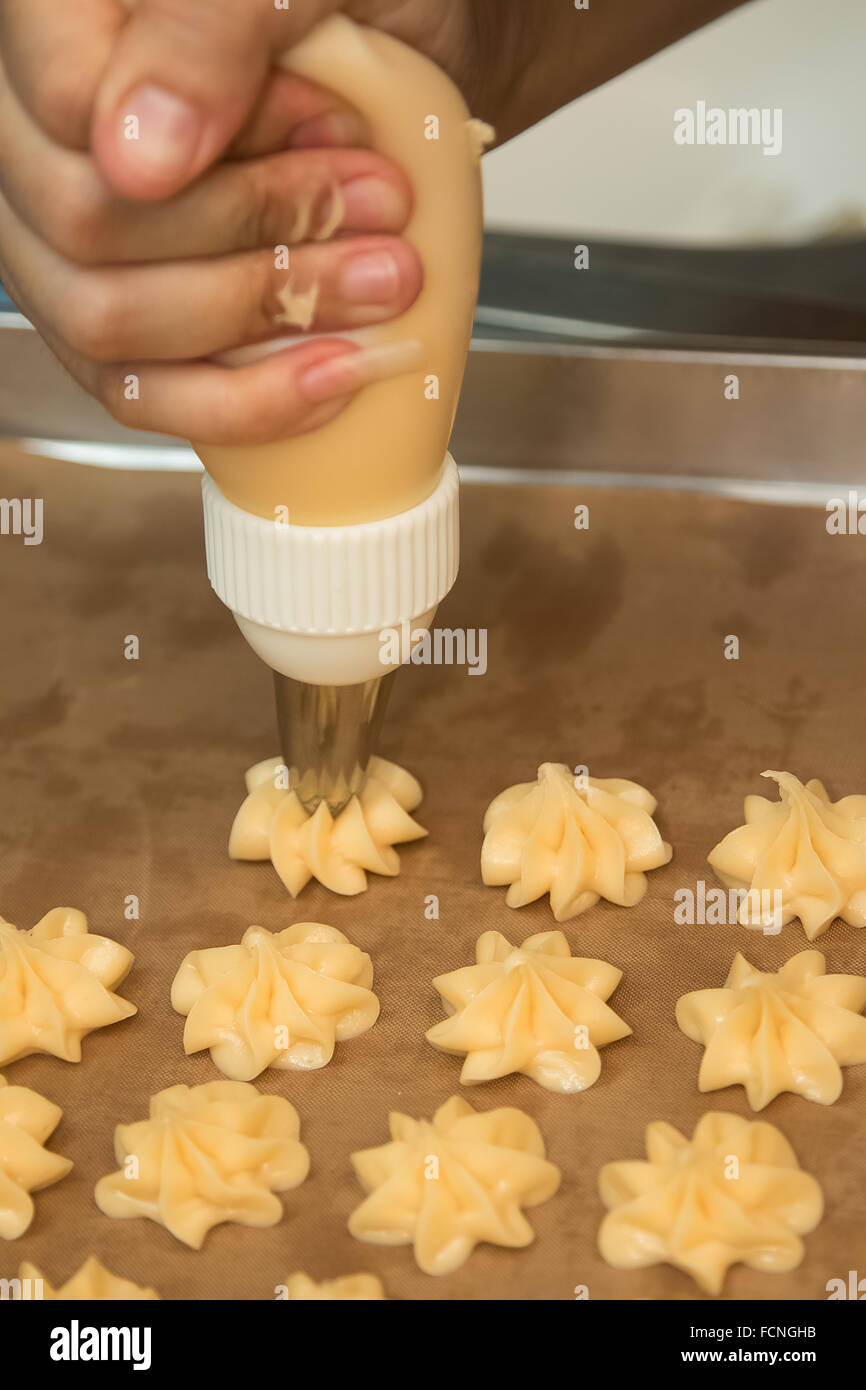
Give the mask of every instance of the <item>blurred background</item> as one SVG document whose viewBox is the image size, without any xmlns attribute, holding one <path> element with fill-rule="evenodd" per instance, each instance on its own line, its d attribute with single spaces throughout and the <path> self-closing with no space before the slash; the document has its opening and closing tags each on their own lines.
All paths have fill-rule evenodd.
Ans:
<svg viewBox="0 0 866 1390">
<path fill-rule="evenodd" d="M 692 245 L 788 244 L 840 232 L 866 230 L 866 158 L 864 154 L 863 74 L 866 51 L 866 9 L 861 0 L 759 0 L 740 8 L 586 96 L 487 157 L 484 164 L 488 224 L 492 227 L 568 235 L 575 227 L 592 236 Z M 760 149 L 677 147 L 672 139 L 672 114 L 678 107 L 693 107 L 699 99 L 723 107 L 780 107 L 784 111 L 782 152 L 765 158 Z"/>
</svg>

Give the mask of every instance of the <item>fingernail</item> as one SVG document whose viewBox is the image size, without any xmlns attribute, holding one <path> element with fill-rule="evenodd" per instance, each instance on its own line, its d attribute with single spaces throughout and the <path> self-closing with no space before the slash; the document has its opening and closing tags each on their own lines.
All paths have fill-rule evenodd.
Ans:
<svg viewBox="0 0 866 1390">
<path fill-rule="evenodd" d="M 422 343 L 417 340 L 403 340 L 348 352 L 315 365 L 299 376 L 298 385 L 301 394 L 310 401 L 317 402 L 348 394 L 371 382 L 399 376 L 416 368 L 422 357 Z"/>
<path fill-rule="evenodd" d="M 143 86 L 133 90 L 118 110 L 122 127 L 121 137 L 131 156 L 152 170 L 163 174 L 182 175 L 193 163 L 202 134 L 202 117 L 194 107 L 173 94 L 153 86 Z"/>
<path fill-rule="evenodd" d="M 353 180 L 341 186 L 345 207 L 344 225 L 349 224 L 357 230 L 399 230 L 405 222 L 408 209 L 403 195 L 391 182 L 368 175 Z"/>
<path fill-rule="evenodd" d="M 357 254 L 343 267 L 340 277 L 339 290 L 342 297 L 349 302 L 357 304 L 387 304 L 395 299 L 399 290 L 400 276 L 396 260 L 390 253 L 382 251 Z"/>
</svg>

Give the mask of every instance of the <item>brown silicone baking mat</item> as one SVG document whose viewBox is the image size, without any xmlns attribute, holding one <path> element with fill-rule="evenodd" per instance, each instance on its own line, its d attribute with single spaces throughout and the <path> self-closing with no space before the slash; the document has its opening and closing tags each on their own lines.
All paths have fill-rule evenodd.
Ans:
<svg viewBox="0 0 866 1390">
<path fill-rule="evenodd" d="M 758 776 L 767 766 L 823 778 L 832 797 L 866 790 L 863 731 L 866 678 L 866 538 L 826 535 L 824 512 L 681 493 L 513 485 L 464 488 L 462 578 L 440 612 L 441 625 L 488 629 L 488 674 L 423 666 L 399 673 L 382 751 L 421 778 L 428 839 L 403 849 L 399 879 L 371 879 L 368 893 L 344 900 L 312 883 L 293 903 L 270 866 L 231 863 L 225 846 L 248 764 L 277 752 L 269 674 L 249 651 L 206 581 L 197 476 L 106 471 L 26 457 L 8 445 L 0 451 L 0 496 L 44 499 L 44 540 L 39 546 L 0 536 L 0 913 L 24 927 L 58 904 L 81 907 L 94 930 L 128 944 L 137 961 L 121 992 L 139 1007 L 137 1017 L 87 1037 L 80 1066 L 39 1055 L 7 1066 L 6 1079 L 33 1087 L 65 1108 L 50 1146 L 76 1162 L 71 1176 L 36 1196 L 36 1220 L 19 1241 L 0 1244 L 1 1276 L 29 1258 L 58 1284 L 94 1252 L 114 1271 L 176 1299 L 268 1299 L 287 1273 L 303 1269 L 319 1279 L 368 1268 L 396 1299 L 570 1299 L 582 1284 L 593 1299 L 702 1298 L 688 1276 L 664 1266 L 629 1274 L 610 1269 L 597 1254 L 599 1166 L 609 1160 L 643 1156 L 644 1125 L 660 1117 L 689 1132 L 707 1108 L 753 1117 L 740 1087 L 701 1097 L 695 1085 L 702 1050 L 675 1028 L 674 1003 L 683 991 L 722 984 L 736 949 L 770 969 L 808 944 L 798 923 L 769 938 L 736 926 L 675 926 L 673 892 L 711 877 L 704 855 L 741 818 L 744 794 L 768 789 Z M 462 1091 L 475 1107 L 520 1106 L 536 1120 L 564 1179 L 558 1195 L 529 1214 L 537 1240 L 522 1252 L 479 1246 L 459 1272 L 437 1280 L 418 1271 L 410 1249 L 360 1245 L 345 1223 L 360 1197 L 348 1153 L 386 1141 L 389 1108 L 425 1116 L 458 1089 L 459 1059 L 434 1052 L 423 1033 L 442 1016 L 431 978 L 470 961 L 477 935 L 493 927 L 514 940 L 555 926 L 546 900 L 514 913 L 478 876 L 482 814 L 491 797 L 549 759 L 589 765 L 592 775 L 634 778 L 660 798 L 659 825 L 674 847 L 673 863 L 651 874 L 646 899 L 630 911 L 603 903 L 563 927 L 574 951 L 611 960 L 626 973 L 611 1002 L 635 1034 L 603 1050 L 601 1079 L 583 1095 L 556 1096 L 521 1075 Z M 168 993 L 175 970 L 189 948 L 236 942 L 251 922 L 275 930 L 302 919 L 330 922 L 373 956 L 382 1015 L 371 1032 L 338 1046 L 332 1063 L 317 1073 L 264 1073 L 258 1089 L 287 1096 L 299 1110 L 312 1176 L 284 1199 L 284 1220 L 266 1231 L 221 1225 L 195 1253 L 152 1222 L 109 1220 L 93 1202 L 95 1180 L 113 1169 L 113 1126 L 145 1117 L 150 1093 L 179 1082 L 197 1084 L 220 1076 L 206 1052 L 186 1059 Z M 826 1212 L 795 1272 L 774 1276 L 736 1267 L 725 1282 L 725 1298 L 823 1299 L 828 1279 L 866 1271 L 866 1066 L 846 1070 L 842 1098 L 830 1108 L 783 1095 L 760 1116 L 778 1125 L 825 1190 Z M 866 972 L 866 935 L 838 922 L 818 941 L 832 971 Z M 589 531 L 573 528 L 576 504 L 591 505 Z M 740 637 L 740 661 L 724 660 L 725 635 Z M 140 921 L 124 920 L 124 898 L 139 896 Z M 140 638 L 140 660 L 123 659 L 128 634 Z M 424 917 L 427 895 L 439 896 L 439 921 Z"/>
</svg>

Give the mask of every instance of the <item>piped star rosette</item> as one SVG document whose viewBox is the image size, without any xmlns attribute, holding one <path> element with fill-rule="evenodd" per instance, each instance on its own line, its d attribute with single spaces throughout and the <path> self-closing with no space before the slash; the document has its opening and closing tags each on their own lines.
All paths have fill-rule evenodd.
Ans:
<svg viewBox="0 0 866 1390">
<path fill-rule="evenodd" d="M 600 1047 L 629 1035 L 632 1030 L 605 1002 L 620 982 L 623 972 L 604 961 L 573 956 L 563 932 L 554 931 L 533 935 L 516 949 L 500 932 L 487 931 L 477 940 L 475 964 L 436 978 L 433 982 L 451 1016 L 428 1031 L 427 1040 L 445 1052 L 466 1054 L 460 1078 L 464 1084 L 483 1082 L 519 1071 L 547 1089 L 564 1093 L 580 1092 L 593 1084 L 601 1073 Z"/>
<path fill-rule="evenodd" d="M 288 1277 L 285 1282 L 287 1301 L 384 1301 L 386 1297 L 383 1286 L 379 1278 L 369 1273 L 359 1273 L 316 1282 L 304 1272 L 296 1272 Z"/>
<path fill-rule="evenodd" d="M 337 1042 L 353 1038 L 370 1028 L 379 1016 L 379 1002 L 372 990 L 373 968 L 370 956 L 353 945 L 342 932 L 321 923 L 301 922 L 274 934 L 258 926 L 249 927 L 240 944 L 193 951 L 185 958 L 172 984 L 172 1006 L 187 1017 L 183 1043 L 187 1055 L 208 1048 L 215 1065 L 231 1079 L 251 1081 L 267 1068 L 306 1070 L 324 1067 L 331 1059 Z"/>
<path fill-rule="evenodd" d="M 284 1097 L 260 1094 L 253 1085 L 234 1081 L 217 1081 L 194 1087 L 175 1085 L 151 1097 L 149 1119 L 115 1129 L 115 1154 L 121 1169 L 99 1180 L 95 1190 L 97 1204 L 106 1215 L 117 1218 L 145 1217 L 163 1226 L 180 1241 L 199 1250 L 212 1227 L 228 1221 L 255 1227 L 273 1226 L 281 1219 L 284 1209 L 276 1194 L 298 1186 L 309 1173 L 309 1154 L 300 1140 L 300 1121 L 294 1108 Z"/>
<path fill-rule="evenodd" d="M 61 1120 L 62 1109 L 29 1088 L 10 1085 L 0 1075 L 0 1239 L 15 1239 L 23 1234 L 31 1224 L 36 1208 L 30 1194 L 57 1182 L 67 1175 L 73 1166 L 71 1161 L 43 1147 Z"/>
<path fill-rule="evenodd" d="M 19 930 L 0 917 L 0 1066 L 35 1053 L 46 1053 L 69 1062 L 81 1061 L 81 1040 L 90 1032 L 135 1015 L 136 1007 L 111 991 L 127 976 L 134 959 L 130 951 L 108 938 L 90 933 L 83 912 L 61 907 L 48 912 L 31 930 Z"/>
<path fill-rule="evenodd" d="M 394 1112 L 389 1116 L 390 1143 L 350 1155 L 356 1175 L 368 1195 L 351 1216 L 348 1229 L 358 1240 L 387 1245 L 413 1245 L 417 1264 L 426 1274 L 443 1275 L 459 1269 L 480 1241 L 518 1249 L 532 1243 L 535 1235 L 521 1208 L 535 1206 L 549 1199 L 560 1185 L 560 1170 L 546 1158 L 543 1137 L 532 1119 L 516 1108 L 503 1108 L 479 1113 L 457 1096 L 440 1106 L 430 1121 Z"/>
<path fill-rule="evenodd" d="M 782 1092 L 789 1091 L 827 1106 L 840 1096 L 843 1084 L 842 1067 L 866 1062 L 866 1021 L 861 1012 L 866 1005 L 866 976 L 826 973 L 826 958 L 817 950 L 805 950 L 790 958 L 777 972 L 760 972 L 738 952 L 723 987 L 694 991 L 681 997 L 676 1008 L 677 1023 L 685 1034 L 706 1048 L 700 1067 L 699 1088 L 703 1093 L 732 1085 L 744 1085 L 752 1110 L 761 1110 Z"/>
<path fill-rule="evenodd" d="M 724 884 L 743 893 L 738 915 L 741 926 L 766 927 L 770 920 L 778 928 L 799 917 L 808 940 L 815 940 L 838 917 L 853 927 L 866 927 L 866 795 L 850 795 L 832 803 L 822 783 L 814 778 L 804 785 L 792 773 L 768 771 L 761 775 L 777 782 L 781 798 L 776 802 L 754 794 L 745 797 L 745 824 L 731 831 L 711 852 L 707 859 Z"/>
<path fill-rule="evenodd" d="M 31 1300 L 60 1301 L 159 1301 L 161 1296 L 155 1291 L 113 1274 L 91 1255 L 76 1273 L 59 1288 L 52 1287 L 37 1267 L 25 1262 L 20 1266 L 19 1277 L 24 1282 L 25 1296 Z"/>
<path fill-rule="evenodd" d="M 647 893 L 646 873 L 669 862 L 673 850 L 661 837 L 653 819 L 657 801 L 645 788 L 624 779 L 597 779 L 573 774 L 565 764 L 545 763 L 539 767 L 537 781 L 511 786 L 494 799 L 484 816 L 481 867 L 483 883 L 494 886 L 509 885 L 505 903 L 517 909 L 548 894 L 555 919 L 563 922 L 587 910 L 602 898 L 620 906 L 633 907 Z"/>
<path fill-rule="evenodd" d="M 666 1121 L 649 1124 L 646 1133 L 647 1161 L 633 1160 L 609 1163 L 602 1168 L 599 1179 L 600 1196 L 609 1210 L 599 1231 L 599 1248 L 604 1259 L 617 1269 L 636 1270 L 666 1262 L 689 1274 L 706 1294 L 720 1294 L 728 1268 L 739 1262 L 759 1271 L 781 1273 L 797 1267 L 804 1255 L 803 1235 L 811 1231 L 821 1219 L 824 1199 L 816 1179 L 801 1170 L 787 1138 L 773 1125 L 717 1111 L 702 1116 L 690 1141 Z"/>
<path fill-rule="evenodd" d="M 428 833 L 409 814 L 421 803 L 421 785 L 407 771 L 383 759 L 371 758 L 367 779 L 360 796 L 354 796 L 335 818 L 323 800 L 311 816 L 293 791 L 287 790 L 285 765 L 278 757 L 256 764 L 246 774 L 247 795 L 238 812 L 230 833 L 229 854 L 235 860 L 271 861 L 292 898 L 313 878 L 335 893 L 352 896 L 367 889 L 367 872 L 393 877 L 399 874 L 399 856 L 394 846 L 424 837 Z"/>
</svg>

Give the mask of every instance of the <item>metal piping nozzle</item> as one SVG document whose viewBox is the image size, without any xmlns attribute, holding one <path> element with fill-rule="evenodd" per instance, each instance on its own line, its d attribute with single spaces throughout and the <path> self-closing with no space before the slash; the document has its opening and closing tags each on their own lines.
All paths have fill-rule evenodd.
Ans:
<svg viewBox="0 0 866 1390">
<path fill-rule="evenodd" d="M 289 786 L 298 796 L 305 809 L 311 814 L 323 800 L 335 817 L 363 788 L 370 759 L 375 751 L 390 689 L 389 672 L 360 684 L 341 686 L 321 686 L 302 683 L 275 671 L 274 675 L 280 747 L 289 775 Z"/>
</svg>

